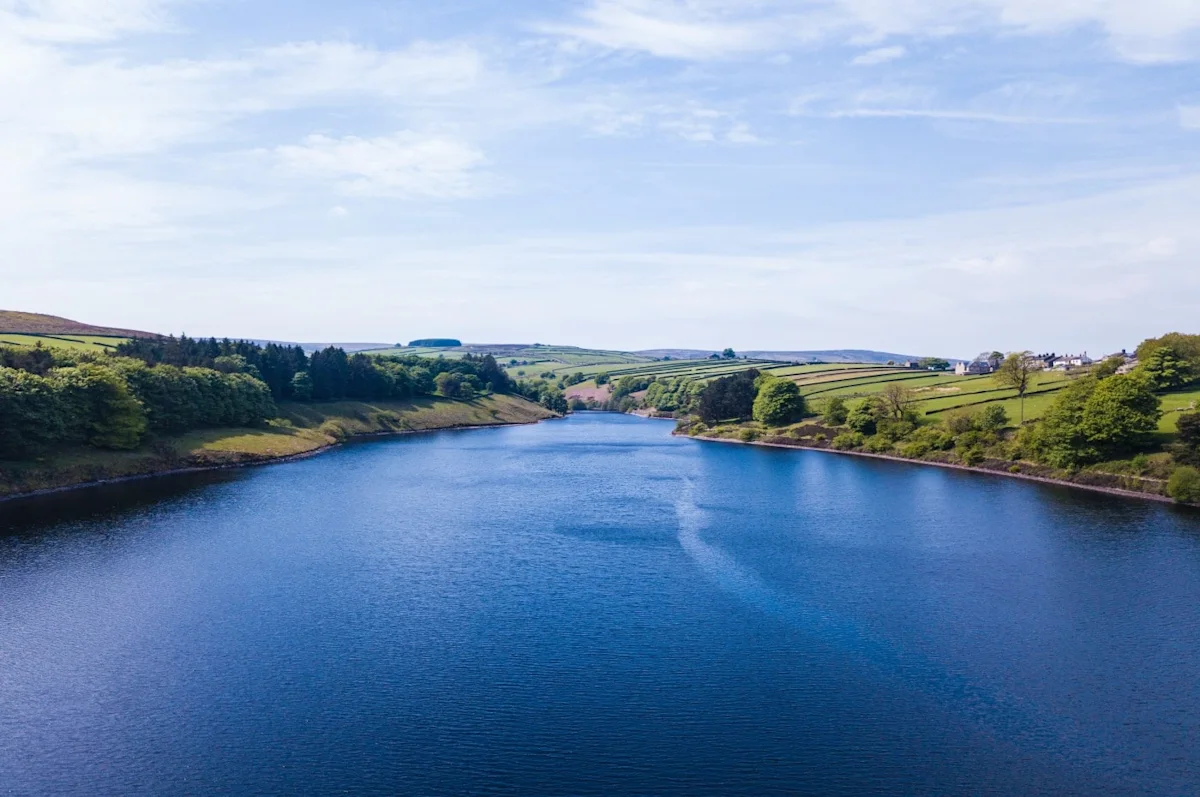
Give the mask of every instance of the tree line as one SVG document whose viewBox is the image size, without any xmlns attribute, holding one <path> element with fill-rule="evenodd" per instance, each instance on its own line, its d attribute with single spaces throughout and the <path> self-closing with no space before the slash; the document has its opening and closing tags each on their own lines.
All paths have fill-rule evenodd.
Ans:
<svg viewBox="0 0 1200 797">
<path fill-rule="evenodd" d="M 0 459 L 24 459 L 60 445 L 85 445 L 116 450 L 136 448 L 153 434 L 177 434 L 200 428 L 260 426 L 278 415 L 276 401 L 313 401 L 405 399 L 437 393 L 450 398 L 469 399 L 484 392 L 508 393 L 516 387 L 491 355 L 468 355 L 460 359 L 350 355 L 335 346 L 307 355 L 301 347 L 215 339 L 199 340 L 184 336 L 128 341 L 111 354 L 73 353 L 67 350 L 0 346 Z"/>
<path fill-rule="evenodd" d="M 116 357 L 58 361 L 40 373 L 44 360 L 35 360 L 36 369 L 0 367 L 0 459 L 20 459 L 60 445 L 84 445 L 115 450 L 137 448 L 150 433 L 175 433 L 211 426 L 255 426 L 277 414 L 270 391 L 262 381 L 245 374 L 229 374 L 206 368 L 162 366 L 152 368 L 137 360 Z"/>
<path fill-rule="evenodd" d="M 1163 478 L 1169 477 L 1168 493 L 1181 501 L 1200 502 L 1200 412 L 1193 410 L 1178 415 L 1176 441 L 1164 450 L 1155 438 L 1162 415 L 1160 394 L 1200 383 L 1200 335 L 1171 334 L 1145 341 L 1137 350 L 1138 366 L 1126 374 L 1122 357 L 1100 363 L 1062 389 L 1039 420 L 1026 423 L 1023 418 L 1013 431 L 1005 408 L 996 404 L 930 421 L 915 409 L 920 396 L 899 382 L 889 383 L 881 393 L 851 402 L 836 396 L 823 401 L 821 420 L 834 436 L 831 445 L 837 449 L 899 454 L 914 459 L 941 452 L 964 464 L 976 465 L 986 459 L 1011 461 L 1011 469 L 1020 470 L 1022 462 L 1032 462 L 1071 472 L 1096 464 L 1128 461 L 1134 472 L 1148 472 L 1153 466 Z M 797 421 L 807 411 L 796 384 L 749 371 L 709 382 L 695 406 L 693 432 L 703 433 L 709 426 L 755 419 L 761 427 L 782 427 Z M 998 381 L 1016 392 L 1022 406 L 1039 367 L 1028 351 L 1005 356 L 996 353 Z M 1169 464 L 1152 465 L 1149 454 L 1168 455 Z M 748 425 L 740 433 L 750 440 L 761 432 Z"/>
</svg>

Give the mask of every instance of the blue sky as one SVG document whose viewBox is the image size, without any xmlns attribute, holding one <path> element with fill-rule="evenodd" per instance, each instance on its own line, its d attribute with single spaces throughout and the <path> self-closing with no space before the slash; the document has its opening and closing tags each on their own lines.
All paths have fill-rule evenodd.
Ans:
<svg viewBox="0 0 1200 797">
<path fill-rule="evenodd" d="M 967 356 L 987 348 L 1110 351 L 1170 329 L 1196 330 L 1200 284 L 1200 3 L 1190 0 L 456 0 L 439 2 L 204 0 L 0 0 L 0 305 L 152 330 L 299 340 L 396 340 L 443 334 L 481 342 L 548 342 L 623 348 L 674 346 L 790 349 L 848 347 Z"/>
</svg>

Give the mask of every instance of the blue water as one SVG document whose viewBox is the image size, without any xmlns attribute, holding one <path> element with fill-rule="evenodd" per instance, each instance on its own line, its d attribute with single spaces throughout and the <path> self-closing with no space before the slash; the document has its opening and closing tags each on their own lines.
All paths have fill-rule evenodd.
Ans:
<svg viewBox="0 0 1200 797">
<path fill-rule="evenodd" d="M 0 506 L 0 794 L 376 793 L 381 794 L 1195 794 L 1200 792 L 1200 513 L 991 477 L 814 453 L 700 443 L 669 436 L 671 425 L 612 415 L 583 415 L 539 426 L 435 434 L 353 445 L 314 459 L 261 469 L 158 480 Z"/>
</svg>

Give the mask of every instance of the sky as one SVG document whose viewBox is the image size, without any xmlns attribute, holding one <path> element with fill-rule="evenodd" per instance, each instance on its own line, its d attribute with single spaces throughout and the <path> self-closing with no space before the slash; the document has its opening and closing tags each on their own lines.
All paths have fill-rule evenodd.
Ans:
<svg viewBox="0 0 1200 797">
<path fill-rule="evenodd" d="M 1200 1 L 1185 0 L 287 0 L 0 0 L 0 307 L 162 332 L 291 340 L 400 342 L 435 335 L 479 342 L 570 344 L 605 348 L 872 349 L 962 357 L 993 349 L 1108 353 L 1169 330 L 1200 331 Z"/>
</svg>

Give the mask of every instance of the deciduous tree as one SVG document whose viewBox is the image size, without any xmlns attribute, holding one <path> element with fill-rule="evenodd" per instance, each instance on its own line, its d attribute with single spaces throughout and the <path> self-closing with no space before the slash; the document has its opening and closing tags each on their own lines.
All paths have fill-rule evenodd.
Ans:
<svg viewBox="0 0 1200 797">
<path fill-rule="evenodd" d="M 1020 400 L 1021 424 L 1025 422 L 1025 397 L 1033 381 L 1034 375 L 1038 370 L 1037 363 L 1031 352 L 1024 351 L 1011 354 L 1003 360 L 996 374 L 996 379 L 1002 384 L 1015 390 Z"/>
</svg>

